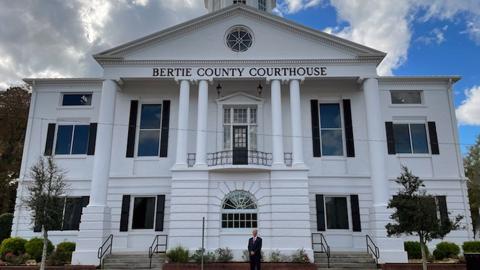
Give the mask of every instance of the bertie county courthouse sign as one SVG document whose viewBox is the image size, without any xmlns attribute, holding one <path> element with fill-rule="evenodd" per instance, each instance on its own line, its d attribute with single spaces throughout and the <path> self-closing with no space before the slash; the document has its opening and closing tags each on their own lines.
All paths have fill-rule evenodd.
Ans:
<svg viewBox="0 0 480 270">
<path fill-rule="evenodd" d="M 298 76 L 303 77 L 318 77 L 327 76 L 327 67 L 253 67 L 249 68 L 239 67 L 223 67 L 219 68 L 205 67 L 191 68 L 193 67 L 167 68 L 155 67 L 152 71 L 152 76 L 157 77 L 223 77 L 294 77 Z"/>
</svg>

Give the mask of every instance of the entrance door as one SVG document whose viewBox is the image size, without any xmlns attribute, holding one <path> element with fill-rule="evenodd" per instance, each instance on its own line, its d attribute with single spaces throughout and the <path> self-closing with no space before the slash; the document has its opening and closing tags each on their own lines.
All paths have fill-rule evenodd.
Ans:
<svg viewBox="0 0 480 270">
<path fill-rule="evenodd" d="M 233 160 L 232 160 L 234 165 L 247 165 L 248 163 L 248 126 L 233 126 Z"/>
</svg>

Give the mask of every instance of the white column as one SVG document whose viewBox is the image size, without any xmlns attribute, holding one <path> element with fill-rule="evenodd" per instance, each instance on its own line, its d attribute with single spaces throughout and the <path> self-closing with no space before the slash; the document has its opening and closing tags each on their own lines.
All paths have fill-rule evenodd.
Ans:
<svg viewBox="0 0 480 270">
<path fill-rule="evenodd" d="M 198 97 L 198 103 L 197 126 L 196 151 L 196 157 L 195 166 L 206 166 L 206 156 L 207 134 L 207 130 L 208 108 L 208 82 L 205 80 L 199 80 Z"/>
<path fill-rule="evenodd" d="M 273 164 L 275 166 L 284 166 L 283 136 L 282 118 L 281 99 L 281 85 L 280 80 L 275 79 L 271 81 L 271 98 L 272 120 L 272 142 Z"/>
<path fill-rule="evenodd" d="M 303 147 L 302 140 L 303 136 L 302 127 L 301 108 L 300 95 L 300 84 L 299 80 L 290 80 L 290 105 L 291 117 L 292 139 L 292 149 L 293 161 L 292 166 L 304 166 L 303 153 Z"/>
<path fill-rule="evenodd" d="M 180 83 L 179 108 L 178 116 L 177 137 L 176 161 L 176 165 L 187 165 L 187 149 L 188 129 L 189 107 L 190 85 L 189 80 L 181 80 Z"/>
<path fill-rule="evenodd" d="M 386 161 L 385 157 L 386 153 L 386 147 L 384 127 L 382 116 L 380 97 L 380 93 L 378 85 L 378 80 L 373 78 L 369 78 L 364 81 L 363 86 L 367 119 L 367 127 L 370 163 L 370 170 L 372 183 L 373 199 L 373 206 L 386 207 L 389 197 L 389 182 L 387 178 L 386 165 Z"/>
<path fill-rule="evenodd" d="M 106 202 L 110 165 L 111 154 L 113 135 L 113 128 L 115 108 L 115 100 L 117 89 L 117 84 L 112 80 L 105 80 L 103 84 L 100 104 L 95 153 L 94 158 L 90 198 L 89 206 L 106 206 Z"/>
<path fill-rule="evenodd" d="M 112 80 L 105 80 L 103 84 L 100 105 L 96 141 L 96 146 L 94 158 L 92 177 L 90 192 L 90 202 L 88 206 L 83 209 L 79 231 L 76 242 L 76 249 L 72 256 L 72 264 L 77 264 L 96 265 L 99 261 L 96 256 L 97 250 L 105 238 L 111 231 L 111 213 L 110 209 L 107 205 L 107 195 L 109 176 L 113 134 L 113 129 L 115 109 L 115 102 L 117 90 L 117 84 Z"/>
<path fill-rule="evenodd" d="M 389 182 L 386 167 L 386 138 L 381 106 L 380 93 L 377 79 L 373 78 L 367 78 L 363 84 L 363 91 L 365 102 L 365 106 L 367 121 L 367 134 L 369 153 L 370 172 L 373 197 L 373 204 L 370 210 L 369 221 L 369 233 L 374 239 L 377 245 L 382 251 L 380 255 L 380 262 L 407 262 L 407 255 L 404 249 L 402 238 L 391 238 L 387 237 L 385 226 L 390 220 L 389 216 L 391 212 L 387 209 L 387 203 L 390 197 Z"/>
</svg>

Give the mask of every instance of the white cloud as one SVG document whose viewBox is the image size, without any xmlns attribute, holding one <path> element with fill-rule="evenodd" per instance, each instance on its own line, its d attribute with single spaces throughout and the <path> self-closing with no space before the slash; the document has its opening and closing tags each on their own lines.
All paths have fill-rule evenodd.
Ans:
<svg viewBox="0 0 480 270">
<path fill-rule="evenodd" d="M 448 29 L 448 25 L 445 26 L 441 28 L 434 28 L 428 35 L 422 36 L 416 39 L 416 41 L 420 42 L 427 45 L 435 44 L 439 45 L 446 41 L 445 34 L 444 34 L 447 29 Z"/>
<path fill-rule="evenodd" d="M 475 86 L 465 91 L 466 99 L 462 103 L 456 110 L 456 115 L 458 120 L 460 124 L 465 125 L 480 125 L 480 84 L 479 86 Z"/>
<path fill-rule="evenodd" d="M 52 0 L 45 1 L 30 0 L 17 0 L 13 1 L 1 1 L 0 16 L 2 23 L 0 27 L 0 89 L 21 83 L 21 79 L 27 77 L 65 77 L 98 76 L 102 71 L 91 55 L 115 46 L 152 33 L 181 22 L 198 16 L 205 12 L 203 1 L 195 0 Z"/>
<path fill-rule="evenodd" d="M 412 29 L 411 24 L 414 19 L 424 22 L 432 19 L 451 20 L 460 13 L 467 19 L 465 31 L 473 41 L 480 45 L 480 0 L 407 0 L 395 1 L 363 0 L 330 0 L 330 4 L 337 10 L 339 20 L 347 22 L 349 26 L 343 28 L 333 27 L 324 30 L 328 32 L 377 49 L 386 52 L 388 55 L 378 69 L 379 74 L 384 75 L 392 74 L 394 69 L 403 64 L 408 59 L 408 50 L 411 44 Z M 326 1 L 298 0 L 284 0 L 279 10 L 284 13 L 294 13 L 323 3 Z M 435 43 L 440 44 L 445 41 L 444 33 L 446 29 L 433 29 L 429 36 L 422 37 L 418 40 L 428 44 Z M 422 18 L 413 18 L 417 14 L 422 14 Z"/>
</svg>

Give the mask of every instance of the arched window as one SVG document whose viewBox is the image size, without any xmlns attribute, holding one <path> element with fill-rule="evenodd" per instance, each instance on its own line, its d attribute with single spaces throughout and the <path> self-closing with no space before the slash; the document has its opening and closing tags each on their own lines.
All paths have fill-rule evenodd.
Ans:
<svg viewBox="0 0 480 270">
<path fill-rule="evenodd" d="M 257 228 L 257 206 L 253 197 L 249 192 L 238 190 L 228 193 L 222 204 L 222 228 Z"/>
</svg>

